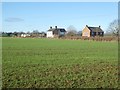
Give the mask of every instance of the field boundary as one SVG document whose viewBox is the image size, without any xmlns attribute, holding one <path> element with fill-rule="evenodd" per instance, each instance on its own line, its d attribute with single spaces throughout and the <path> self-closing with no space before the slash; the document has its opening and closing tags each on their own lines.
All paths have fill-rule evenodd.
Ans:
<svg viewBox="0 0 120 90">
<path fill-rule="evenodd" d="M 62 37 L 59 39 L 64 39 L 77 40 L 86 40 L 99 41 L 118 41 L 118 37 L 81 37 L 77 36 L 73 36 L 71 37 Z"/>
</svg>

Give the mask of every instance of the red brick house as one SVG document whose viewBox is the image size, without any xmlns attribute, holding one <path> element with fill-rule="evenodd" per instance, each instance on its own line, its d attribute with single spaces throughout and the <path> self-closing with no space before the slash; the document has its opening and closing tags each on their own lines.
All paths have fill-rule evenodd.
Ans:
<svg viewBox="0 0 120 90">
<path fill-rule="evenodd" d="M 91 27 L 87 25 L 86 26 L 83 30 L 82 32 L 82 36 L 89 37 L 99 36 L 103 36 L 104 34 L 104 32 L 99 25 L 99 27 Z"/>
</svg>

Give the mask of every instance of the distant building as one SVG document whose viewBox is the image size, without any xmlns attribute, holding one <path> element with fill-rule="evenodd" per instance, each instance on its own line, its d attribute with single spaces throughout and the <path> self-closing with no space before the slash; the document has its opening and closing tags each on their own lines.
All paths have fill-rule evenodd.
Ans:
<svg viewBox="0 0 120 90">
<path fill-rule="evenodd" d="M 97 27 L 89 27 L 87 24 L 85 28 L 84 28 L 82 32 L 82 36 L 90 37 L 99 36 L 103 36 L 104 35 L 104 31 L 99 27 L 101 26 Z"/>
<path fill-rule="evenodd" d="M 57 26 L 55 26 L 55 28 L 50 27 L 50 28 L 47 32 L 47 38 L 51 38 L 64 36 L 66 32 L 67 31 L 63 28 L 57 28 Z"/>
<path fill-rule="evenodd" d="M 21 33 L 21 37 L 30 37 L 32 35 L 28 34 L 24 34 L 26 33 L 22 34 Z"/>
<path fill-rule="evenodd" d="M 39 37 L 46 37 L 46 33 L 45 32 L 41 32 L 40 34 L 39 32 Z"/>
</svg>

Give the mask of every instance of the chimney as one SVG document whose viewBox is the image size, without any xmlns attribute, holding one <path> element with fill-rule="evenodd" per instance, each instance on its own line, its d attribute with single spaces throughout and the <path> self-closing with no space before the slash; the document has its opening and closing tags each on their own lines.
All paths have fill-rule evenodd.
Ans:
<svg viewBox="0 0 120 90">
<path fill-rule="evenodd" d="M 99 28 L 101 27 L 100 25 Z"/>
<path fill-rule="evenodd" d="M 88 27 L 88 25 L 85 26 Z"/>
<path fill-rule="evenodd" d="M 52 29 L 52 26 L 50 26 L 50 29 Z"/>
<path fill-rule="evenodd" d="M 55 29 L 57 29 L 57 26 L 55 26 Z"/>
</svg>

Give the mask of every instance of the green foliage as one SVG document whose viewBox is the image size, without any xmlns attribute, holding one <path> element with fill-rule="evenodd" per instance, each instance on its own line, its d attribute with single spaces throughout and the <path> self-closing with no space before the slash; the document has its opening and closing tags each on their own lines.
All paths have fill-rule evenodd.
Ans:
<svg viewBox="0 0 120 90">
<path fill-rule="evenodd" d="M 3 38 L 3 53 L 2 51 L 3 59 L 3 66 L 2 64 L 3 68 L 2 67 L 3 72 L 2 76 L 3 80 L 3 88 L 6 87 L 11 88 L 9 87 L 16 88 L 18 87 L 23 88 L 40 88 L 47 87 L 45 88 L 55 87 L 60 88 L 58 87 L 65 88 L 116 88 L 118 87 L 118 65 L 117 67 L 118 53 L 117 42 L 113 41 L 114 42 L 102 42 L 90 41 L 74 40 L 70 40 L 48 39 L 42 39 L 34 38 L 36 39 L 28 38 Z"/>
<path fill-rule="evenodd" d="M 9 37 L 6 33 L 1 35 L 3 36 L 1 37 Z"/>
</svg>

